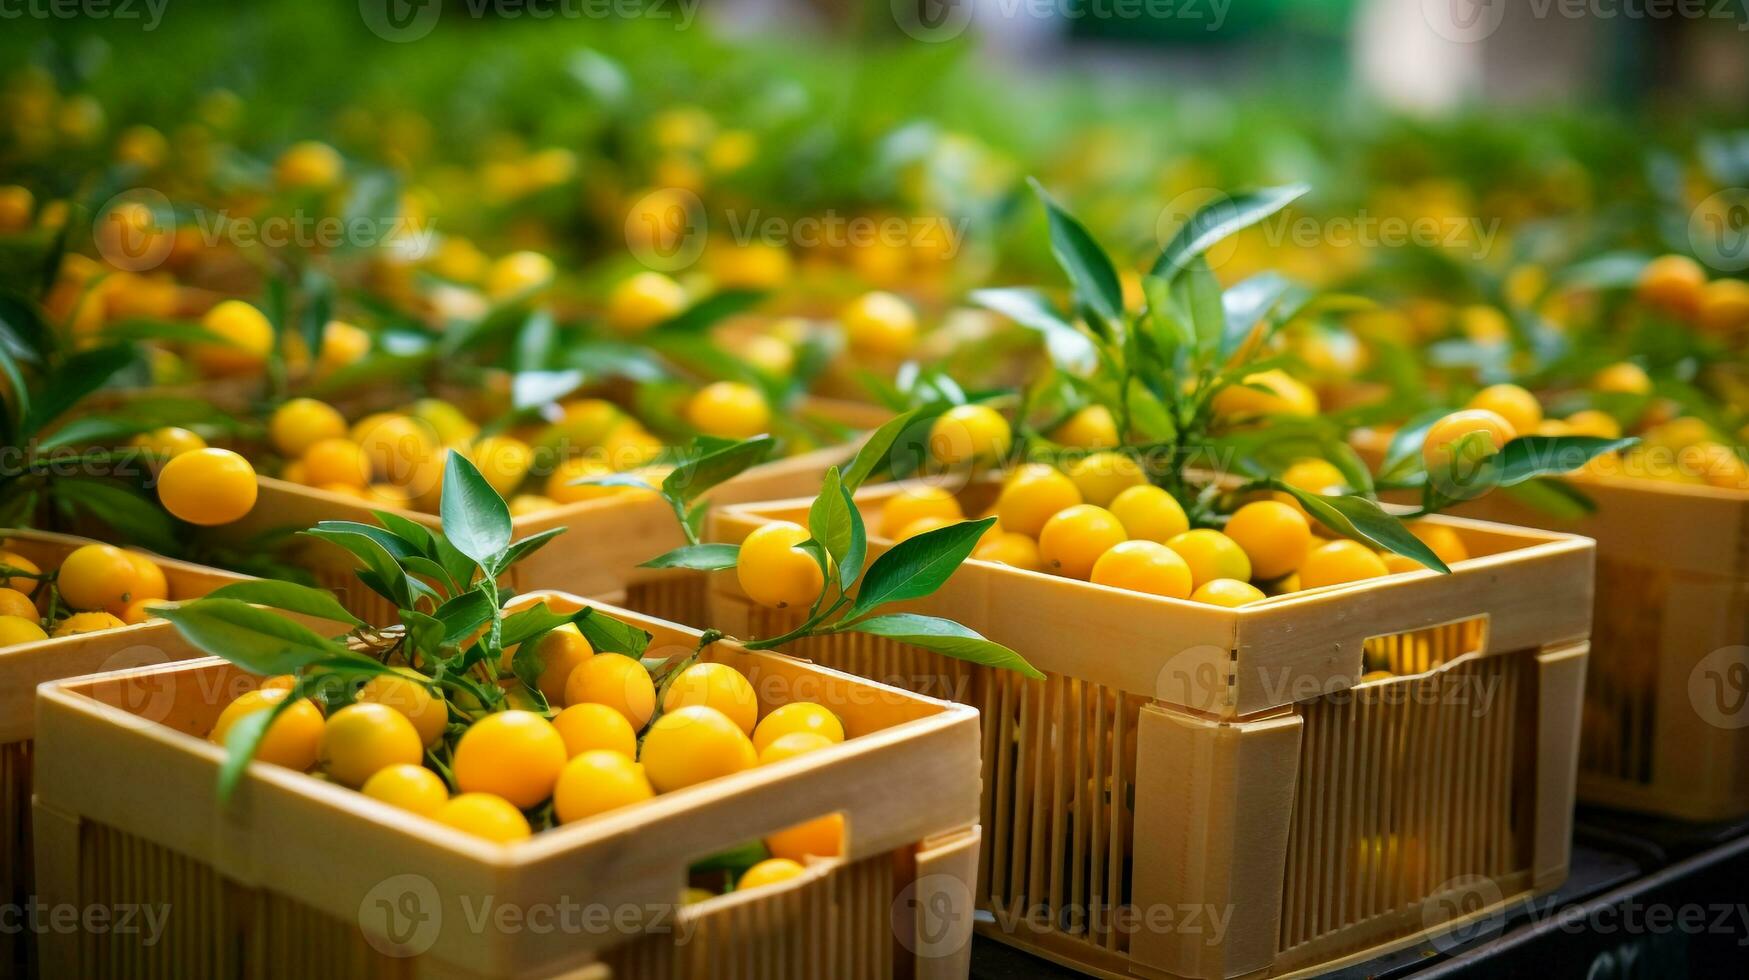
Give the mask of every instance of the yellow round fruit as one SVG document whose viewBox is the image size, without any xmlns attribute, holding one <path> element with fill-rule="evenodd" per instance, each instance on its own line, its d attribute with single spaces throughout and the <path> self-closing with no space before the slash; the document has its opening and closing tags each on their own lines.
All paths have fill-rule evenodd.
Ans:
<svg viewBox="0 0 1749 980">
<path fill-rule="evenodd" d="M 662 714 L 643 738 L 640 757 L 651 783 L 660 792 L 671 792 L 697 783 L 742 771 L 757 764 L 757 755 L 754 745 L 736 723 L 716 709 L 700 705 L 690 705 Z"/>
<path fill-rule="evenodd" d="M 134 563 L 122 549 L 107 544 L 88 544 L 75 549 L 62 561 L 56 581 L 63 600 L 72 608 L 78 610 L 99 610 L 124 606 L 130 601 L 138 579 L 138 572 Z"/>
<path fill-rule="evenodd" d="M 1353 540 L 1342 539 L 1328 542 L 1312 550 L 1298 572 L 1302 588 L 1310 589 L 1362 580 L 1387 575 L 1388 570 L 1382 558 L 1369 548 Z"/>
<path fill-rule="evenodd" d="M 160 428 L 141 433 L 133 437 L 130 444 L 155 455 L 170 458 L 191 451 L 206 448 L 207 444 L 201 436 L 185 428 L 171 426 Z"/>
<path fill-rule="evenodd" d="M 1043 565 L 1037 541 L 1027 535 L 1008 532 L 1003 532 L 978 545 L 971 556 L 976 559 L 1007 565 L 1014 568 L 1032 571 L 1043 571 Z"/>
<path fill-rule="evenodd" d="M 565 623 L 542 635 L 536 642 L 536 656 L 541 666 L 538 678 L 538 688 L 550 704 L 557 705 L 563 703 L 567 683 L 576 667 L 594 655 L 594 648 L 573 623 Z M 517 648 L 512 646 L 503 652 L 500 667 L 507 672 L 511 671 Z"/>
<path fill-rule="evenodd" d="M 496 843 L 510 843 L 526 839 L 533 834 L 525 816 L 509 801 L 489 793 L 470 793 L 464 792 L 443 804 L 431 817 L 436 821 L 447 826 Z"/>
<path fill-rule="evenodd" d="M 1470 557 L 1467 547 L 1456 530 L 1449 526 L 1417 521 L 1409 524 L 1408 529 L 1434 552 L 1436 556 L 1449 565 Z M 1425 567 L 1416 562 L 1416 568 Z"/>
<path fill-rule="evenodd" d="M 669 683 L 663 702 L 663 710 L 670 713 L 688 705 L 704 705 L 718 710 L 731 720 L 746 734 L 751 735 L 757 722 L 758 702 L 752 685 L 743 675 L 728 665 L 716 663 L 696 663 L 686 668 Z"/>
<path fill-rule="evenodd" d="M 559 731 L 568 755 L 573 758 L 586 751 L 597 750 L 616 752 L 631 758 L 635 757 L 637 749 L 636 733 L 624 715 L 609 705 L 585 702 L 566 707 L 554 718 L 552 724 Z"/>
<path fill-rule="evenodd" d="M 1702 442 L 1684 450 L 1679 456 L 1679 461 L 1684 471 L 1698 476 L 1711 486 L 1723 489 L 1742 489 L 1749 485 L 1749 468 L 1735 449 L 1717 442 Z"/>
<path fill-rule="evenodd" d="M 1685 256 L 1671 254 L 1654 259 L 1643 268 L 1638 284 L 1638 298 L 1648 306 L 1685 318 L 1692 318 L 1699 310 L 1702 294 L 1707 282 L 1707 275 L 1699 263 Z"/>
<path fill-rule="evenodd" d="M 1189 529 L 1188 518 L 1177 500 L 1167 490 L 1151 485 L 1138 485 L 1124 490 L 1113 499 L 1109 509 L 1123 526 L 1129 538 L 1162 543 Z"/>
<path fill-rule="evenodd" d="M 1074 480 L 1048 464 L 1034 463 L 1021 466 L 1006 479 L 996 504 L 996 512 L 1002 528 L 1006 531 L 1035 538 L 1049 519 L 1061 511 L 1083 502 L 1083 497 Z"/>
<path fill-rule="evenodd" d="M 28 595 L 21 591 L 9 588 L 0 588 L 0 616 L 8 616 L 19 617 L 34 620 L 38 618 L 38 611 L 35 605 Z"/>
<path fill-rule="evenodd" d="M 894 538 L 895 542 L 904 541 L 922 534 L 960 523 L 960 521 L 937 517 L 923 517 L 905 526 Z"/>
<path fill-rule="evenodd" d="M 1430 472 L 1437 472 L 1450 467 L 1455 462 L 1453 446 L 1473 433 L 1480 433 L 1486 438 L 1486 447 L 1482 455 L 1491 455 L 1517 436 L 1516 431 L 1508 421 L 1495 412 L 1482 409 L 1467 409 L 1451 413 L 1436 421 L 1427 431 L 1423 445 L 1423 459 Z"/>
<path fill-rule="evenodd" d="M 1511 384 L 1498 384 L 1483 389 L 1471 398 L 1467 408 L 1491 412 L 1505 420 L 1513 433 L 1532 433 L 1543 420 L 1543 408 L 1534 395 L 1522 387 Z"/>
<path fill-rule="evenodd" d="M 935 517 L 953 521 L 963 520 L 965 516 L 957 499 L 945 489 L 932 486 L 908 486 L 888 497 L 882 507 L 880 522 L 880 534 L 891 539 L 920 518 Z"/>
<path fill-rule="evenodd" d="M 1736 279 L 1719 279 L 1708 283 L 1702 292 L 1699 304 L 1699 320 L 1702 327 L 1712 333 L 1729 336 L 1738 333 L 1749 326 L 1749 283 Z"/>
<path fill-rule="evenodd" d="M 1622 433 L 1621 425 L 1613 416 L 1598 410 L 1582 410 L 1568 417 L 1566 421 L 1572 434 L 1614 439 L 1620 437 Z"/>
<path fill-rule="evenodd" d="M 1340 493 L 1348 484 L 1340 469 L 1327 460 L 1316 458 L 1305 458 L 1296 461 L 1288 466 L 1281 475 L 1281 481 L 1290 486 L 1313 493 L 1322 494 Z"/>
<path fill-rule="evenodd" d="M 533 451 L 528 444 L 509 436 L 487 436 L 474 443 L 468 452 L 469 459 L 474 463 L 488 483 L 502 496 L 509 498 L 523 482 L 533 461 Z"/>
<path fill-rule="evenodd" d="M 758 760 L 759 765 L 766 765 L 778 762 L 837 744 L 831 739 L 817 732 L 805 731 L 798 731 L 779 737 L 759 751 Z"/>
<path fill-rule="evenodd" d="M 1127 533 L 1119 520 L 1105 509 L 1089 504 L 1080 504 L 1062 510 L 1046 522 L 1039 535 L 1039 548 L 1041 559 L 1047 571 L 1081 580 L 1088 579 L 1097 560 L 1108 550 L 1127 539 Z"/>
<path fill-rule="evenodd" d="M 1225 607 L 1238 607 L 1266 598 L 1265 594 L 1250 583 L 1233 579 L 1214 579 L 1200 585 L 1190 596 L 1193 601 Z"/>
<path fill-rule="evenodd" d="M 792 270 L 789 254 L 782 245 L 755 240 L 742 245 L 725 245 L 714 248 L 706 254 L 707 267 L 712 278 L 720 287 L 731 288 L 769 290 L 780 288 L 788 279 Z"/>
<path fill-rule="evenodd" d="M 339 709 L 327 720 L 322 733 L 319 758 L 329 776 L 342 784 L 356 788 L 384 767 L 396 764 L 419 764 L 423 757 L 423 745 L 417 730 L 405 715 L 386 705 L 367 702 L 358 702 Z"/>
<path fill-rule="evenodd" d="M 47 639 L 48 635 L 42 628 L 35 615 L 34 608 L 30 615 L 0 614 L 0 648 Z"/>
<path fill-rule="evenodd" d="M 841 852 L 844 833 L 844 817 L 840 814 L 831 814 L 769 835 L 764 840 L 767 850 L 774 858 L 801 861 L 808 857 L 835 857 Z"/>
<path fill-rule="evenodd" d="M 607 299 L 606 316 L 609 324 L 619 331 L 630 333 L 641 332 L 677 316 L 687 308 L 687 296 L 684 288 L 671 278 L 659 272 L 645 271 L 634 275 L 616 285 Z"/>
<path fill-rule="evenodd" d="M 485 291 L 493 301 L 503 301 L 528 295 L 544 288 L 552 282 L 555 272 L 553 262 L 540 252 L 520 251 L 505 255 L 494 261 L 488 269 L 485 278 Z"/>
<path fill-rule="evenodd" d="M 856 353 L 888 357 L 899 357 L 909 353 L 916 343 L 918 328 L 916 314 L 904 300 L 889 292 L 875 291 L 860 296 L 841 311 L 840 316 L 849 346 Z"/>
<path fill-rule="evenodd" d="M 360 361 L 371 349 L 371 335 L 364 330 L 352 324 L 338 320 L 330 320 L 325 324 L 317 362 L 318 368 L 324 372 L 332 372 Z"/>
<path fill-rule="evenodd" d="M 285 457 L 295 459 L 301 457 L 309 447 L 322 440 L 343 437 L 347 431 L 346 422 L 339 412 L 330 405 L 312 398 L 295 398 L 285 403 L 275 410 L 269 421 L 269 435 L 276 449 Z"/>
<path fill-rule="evenodd" d="M 396 807 L 425 816 L 433 816 L 450 800 L 447 787 L 436 773 L 419 765 L 400 763 L 382 768 L 366 780 L 361 789 L 364 795 Z"/>
<path fill-rule="evenodd" d="M 995 410 L 983 405 L 960 405 L 950 409 L 937 418 L 931 427 L 928 444 L 931 455 L 936 461 L 949 466 L 973 463 L 992 463 L 1006 456 L 1012 444 L 1012 432 L 1008 421 Z"/>
<path fill-rule="evenodd" d="M 76 613 L 58 623 L 52 633 L 53 637 L 63 637 L 124 627 L 128 624 L 119 617 L 108 612 L 94 611 Z"/>
<path fill-rule="evenodd" d="M 167 462 L 159 476 L 157 491 L 160 502 L 171 514 L 189 523 L 208 526 L 230 523 L 248 514 L 255 504 L 258 492 L 255 471 L 243 457 L 229 450 L 208 448 L 184 453 Z"/>
<path fill-rule="evenodd" d="M 368 460 L 372 471 L 378 477 L 397 484 L 406 484 L 434 454 L 438 447 L 433 430 L 422 421 L 406 415 L 395 414 L 380 419 L 356 432 L 356 441 Z"/>
<path fill-rule="evenodd" d="M 570 504 L 612 496 L 619 492 L 620 488 L 608 485 L 577 482 L 609 475 L 614 471 L 594 455 L 565 460 L 549 475 L 545 487 L 547 497 L 560 504 Z"/>
<path fill-rule="evenodd" d="M 487 715 L 469 727 L 456 744 L 451 771 L 460 792 L 483 792 L 497 795 L 526 810 L 550 796 L 568 756 L 563 738 L 550 722 L 531 711 L 509 710 Z"/>
<path fill-rule="evenodd" d="M 735 890 L 739 892 L 779 884 L 802 876 L 805 872 L 803 865 L 792 859 L 774 857 L 758 862 L 741 875 L 736 884 Z"/>
<path fill-rule="evenodd" d="M 169 584 L 164 569 L 149 556 L 135 551 L 124 552 L 135 567 L 136 579 L 129 601 L 137 601 L 143 599 L 166 599 L 169 594 Z"/>
<path fill-rule="evenodd" d="M 1115 545 L 1099 556 L 1092 569 L 1090 579 L 1094 584 L 1180 599 L 1188 597 L 1192 590 L 1192 571 L 1183 558 L 1165 544 L 1144 540 L 1128 540 Z"/>
<path fill-rule="evenodd" d="M 379 675 L 366 682 L 356 694 L 357 702 L 381 704 L 401 713 L 410 721 L 425 746 L 434 746 L 443 734 L 448 723 L 448 710 L 445 700 L 439 695 L 432 694 L 422 674 L 402 667 L 396 673 Z"/>
<path fill-rule="evenodd" d="M 155 613 L 155 609 L 176 605 L 162 598 L 142 598 L 131 602 L 124 607 L 118 615 L 123 622 L 128 625 L 136 625 L 155 618 L 161 618 Z"/>
<path fill-rule="evenodd" d="M 846 736 L 842 723 L 835 714 L 823 706 L 813 702 L 799 701 L 785 704 L 773 709 L 756 725 L 752 738 L 755 749 L 762 754 L 776 742 L 786 736 L 799 733 L 819 734 L 834 743 L 842 743 Z"/>
<path fill-rule="evenodd" d="M 591 703 L 606 705 L 624 716 L 634 730 L 641 730 L 655 711 L 655 690 L 648 671 L 638 660 L 616 653 L 602 653 L 586 659 L 574 668 L 566 681 L 564 699 L 566 706 Z"/>
<path fill-rule="evenodd" d="M 339 182 L 345 163 L 334 147 L 319 141 L 310 140 L 296 143 L 282 152 L 275 165 L 275 179 L 282 188 L 320 190 L 332 188 Z"/>
<path fill-rule="evenodd" d="M 1643 368 L 1632 362 L 1623 361 L 1605 367 L 1592 376 L 1590 384 L 1593 389 L 1599 392 L 1641 395 L 1648 394 L 1652 387 L 1651 379 Z"/>
<path fill-rule="evenodd" d="M 1051 440 L 1067 447 L 1094 449 L 1114 448 L 1120 443 L 1115 421 L 1109 410 L 1102 405 L 1089 405 L 1078 410 L 1050 433 Z"/>
<path fill-rule="evenodd" d="M 554 811 L 559 824 L 569 823 L 650 799 L 656 794 L 642 766 L 627 755 L 615 751 L 589 750 L 576 755 L 563 766 L 553 792 Z"/>
<path fill-rule="evenodd" d="M 1217 530 L 1202 528 L 1189 530 L 1167 541 L 1166 545 L 1183 557 L 1191 570 L 1194 589 L 1212 580 L 1224 578 L 1248 581 L 1253 575 L 1249 556 L 1235 540 Z"/>
<path fill-rule="evenodd" d="M 40 575 L 41 570 L 37 564 L 12 551 L 0 550 L 0 569 L 9 569 L 13 571 L 0 578 L 0 587 L 8 588 L 29 594 L 38 586 L 38 579 L 33 576 Z"/>
<path fill-rule="evenodd" d="M 778 521 L 757 528 L 743 541 L 736 567 L 737 578 L 740 585 L 755 602 L 773 608 L 808 608 L 818 599 L 824 586 L 824 573 L 814 556 L 795 547 L 811 537 L 806 529 L 792 522 Z"/>
<path fill-rule="evenodd" d="M 315 704 L 307 699 L 301 699 L 282 711 L 272 723 L 258 744 L 254 759 L 301 771 L 307 770 L 316 764 L 324 731 L 324 718 Z M 209 735 L 211 741 L 223 746 L 232 727 L 243 718 L 258 711 L 271 710 L 290 695 L 287 689 L 268 688 L 244 693 L 224 708 Z"/>
<path fill-rule="evenodd" d="M 1241 419 L 1272 415 L 1311 416 L 1317 414 L 1319 407 L 1317 396 L 1311 388 L 1279 368 L 1246 375 L 1241 382 L 1222 389 L 1213 398 L 1213 408 L 1217 415 L 1229 419 Z"/>
<path fill-rule="evenodd" d="M 558 506 L 558 501 L 544 495 L 534 494 L 519 494 L 509 500 L 509 509 L 512 517 L 522 517 L 544 512 Z"/>
<path fill-rule="evenodd" d="M 29 189 L 20 185 L 0 185 L 0 233 L 10 234 L 24 230 L 29 226 L 32 214 L 35 209 L 35 197 Z"/>
<path fill-rule="evenodd" d="M 350 439 L 337 437 L 321 440 L 307 447 L 300 461 L 304 482 L 316 486 L 338 484 L 361 489 L 369 484 L 371 476 L 371 464 L 363 449 Z"/>
<path fill-rule="evenodd" d="M 1068 473 L 1084 502 L 1106 508 L 1123 491 L 1146 484 L 1147 480 L 1139 464 L 1130 456 L 1115 452 L 1098 452 L 1071 463 Z"/>
<path fill-rule="evenodd" d="M 1426 570 L 1426 566 L 1412 558 L 1394 553 L 1381 553 L 1380 556 L 1389 574 L 1399 574 Z"/>
<path fill-rule="evenodd" d="M 755 387 L 740 382 L 721 381 L 705 386 L 686 402 L 685 413 L 688 423 L 703 434 L 732 439 L 746 439 L 767 431 L 771 421 L 771 412 L 764 395 Z"/>
<path fill-rule="evenodd" d="M 1260 579 L 1274 579 L 1293 571 L 1300 566 L 1311 547 L 1312 535 L 1307 519 L 1300 510 L 1278 501 L 1268 500 L 1243 505 L 1231 516 L 1225 530 L 1226 535 L 1238 544 L 1250 559 L 1252 575 Z"/>
<path fill-rule="evenodd" d="M 233 374 L 259 371 L 263 366 L 274 344 L 274 330 L 267 318 L 260 310 L 246 302 L 238 300 L 226 300 L 212 307 L 202 318 L 201 326 L 224 343 L 197 343 L 188 352 L 199 369 L 208 374 Z"/>
</svg>

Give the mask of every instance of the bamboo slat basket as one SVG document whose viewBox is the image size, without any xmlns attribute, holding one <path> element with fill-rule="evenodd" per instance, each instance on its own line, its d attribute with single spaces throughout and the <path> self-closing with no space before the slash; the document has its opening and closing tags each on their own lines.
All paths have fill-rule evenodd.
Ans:
<svg viewBox="0 0 1749 980">
<path fill-rule="evenodd" d="M 977 853 L 977 721 L 971 709 L 909 694 L 790 657 L 717 642 L 703 658 L 732 665 L 751 680 L 765 710 L 790 700 L 814 700 L 838 713 L 850 737 L 831 749 L 704 783 L 508 845 L 494 845 L 310 776 L 254 763 L 229 806 L 215 798 L 222 750 L 202 738 L 235 688 L 258 681 L 216 658 L 48 684 L 39 693 L 38 878 L 43 902 L 84 908 L 162 908 L 159 939 L 92 930 L 50 932 L 43 937 L 45 976 L 417 978 L 566 978 L 759 980 L 912 977 L 941 980 L 967 976 L 970 952 L 970 884 Z M 680 905 L 690 863 L 829 812 L 845 815 L 843 856 L 809 863 L 808 874 L 780 885 Z M 653 632 L 650 655 L 694 649 L 698 632 L 606 607 L 602 610 Z"/>
<path fill-rule="evenodd" d="M 32 892 L 32 835 L 30 807 L 35 726 L 35 689 L 41 683 L 121 668 L 160 664 L 197 655 L 182 644 L 169 622 L 159 621 L 0 648 L 0 890 L 0 899 L 20 908 Z M 90 542 L 85 539 L 39 531 L 0 529 L 0 548 L 14 552 L 44 568 L 57 566 L 70 551 Z M 193 598 L 247 577 L 165 558 L 153 559 L 164 571 L 172 598 Z M 19 968 L 30 956 L 26 933 L 0 930 L 0 961 Z"/>
<path fill-rule="evenodd" d="M 1427 571 L 1297 593 L 1234 610 L 1122 591 L 973 560 L 931 597 L 902 607 L 953 618 L 1018 651 L 1047 676 L 1040 682 L 854 632 L 805 641 L 796 650 L 824 664 L 976 706 L 983 713 L 983 842 L 975 899 L 991 916 L 978 930 L 1095 976 L 1224 978 L 1299 974 L 1378 955 L 1561 883 L 1567 872 L 1580 706 L 1591 612 L 1592 544 L 1572 536 L 1440 518 L 1460 534 L 1473 555 L 1446 577 Z M 713 624 L 742 636 L 772 635 L 794 622 L 794 614 L 751 604 L 730 571 L 712 576 Z M 723 508 L 714 519 L 714 538 L 734 542 L 768 519 L 806 520 L 807 500 Z M 967 513 L 983 513 L 997 488 L 985 482 L 960 494 Z M 864 490 L 856 499 L 871 527 L 892 486 Z M 1396 677 L 1361 681 L 1368 667 L 1390 666 Z M 891 544 L 871 539 L 870 560 Z"/>
<path fill-rule="evenodd" d="M 559 589 L 600 598 L 674 623 L 703 623 L 707 591 L 704 577 L 682 570 L 651 570 L 637 565 L 685 543 L 672 510 L 652 493 L 631 491 L 513 518 L 513 535 L 518 539 L 559 527 L 568 531 L 514 567 L 504 583 L 515 590 Z M 276 530 L 305 529 L 324 519 L 376 523 L 370 512 L 384 508 L 352 497 L 262 476 L 259 498 L 249 517 L 215 530 L 231 541 L 245 541 Z M 708 496 L 715 505 L 787 498 L 816 492 L 828 468 L 848 461 L 853 447 L 839 445 L 760 465 L 713 489 Z M 298 559 L 321 587 L 334 591 L 352 614 L 375 625 L 395 622 L 394 606 L 356 580 L 354 559 L 340 549 L 322 542 L 307 541 L 299 544 Z M 811 400 L 808 411 L 859 429 L 872 429 L 886 420 L 887 413 L 877 407 Z M 436 515 L 407 510 L 397 513 L 433 529 L 442 526 Z"/>
</svg>

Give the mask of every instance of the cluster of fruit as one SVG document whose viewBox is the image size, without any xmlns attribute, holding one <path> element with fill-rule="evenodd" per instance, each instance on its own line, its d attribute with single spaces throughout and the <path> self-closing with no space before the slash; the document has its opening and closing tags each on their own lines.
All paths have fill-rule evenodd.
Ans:
<svg viewBox="0 0 1749 980">
<path fill-rule="evenodd" d="M 153 617 L 152 608 L 172 599 L 165 571 L 145 554 L 95 542 L 73 549 L 54 567 L 46 568 L 11 550 L 0 550 L 0 648 L 56 637 L 62 637 L 142 623 Z"/>
<path fill-rule="evenodd" d="M 640 661 L 618 653 L 597 653 L 574 625 L 566 624 L 537 639 L 541 690 L 559 710 L 550 718 L 531 706 L 487 713 L 475 719 L 456 709 L 460 733 L 445 752 L 446 733 L 453 735 L 450 703 L 429 689 L 427 679 L 410 669 L 377 675 L 358 688 L 348 703 L 333 710 L 311 698 L 281 710 L 256 750 L 256 759 L 316 774 L 369 796 L 494 842 L 526 839 L 537 825 L 572 823 L 689 786 L 829 747 L 845 740 L 844 724 L 827 708 L 811 701 L 792 701 L 760 715 L 755 689 L 746 677 L 728 665 L 706 661 L 684 667 L 667 680 L 660 696 L 650 673 Z M 740 878 L 743 888 L 800 873 L 805 858 L 836 856 L 843 833 L 843 817 L 833 814 L 772 834 L 762 842 L 773 860 Z M 290 695 L 294 679 L 288 675 L 269 679 L 224 707 L 208 737 L 221 745 L 241 718 L 273 708 Z M 502 666 L 507 673 L 516 648 L 506 649 Z"/>
</svg>

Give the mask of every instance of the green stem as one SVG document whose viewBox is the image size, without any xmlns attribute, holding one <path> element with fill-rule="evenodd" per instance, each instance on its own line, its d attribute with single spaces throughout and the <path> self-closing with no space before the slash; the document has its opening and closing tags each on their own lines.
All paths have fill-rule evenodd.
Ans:
<svg viewBox="0 0 1749 980">
<path fill-rule="evenodd" d="M 828 619 L 850 601 L 849 595 L 842 595 L 827 609 L 809 618 L 797 628 L 777 637 L 747 641 L 742 644 L 745 648 L 757 650 L 772 649 L 785 643 L 811 635 L 820 623 Z"/>
</svg>

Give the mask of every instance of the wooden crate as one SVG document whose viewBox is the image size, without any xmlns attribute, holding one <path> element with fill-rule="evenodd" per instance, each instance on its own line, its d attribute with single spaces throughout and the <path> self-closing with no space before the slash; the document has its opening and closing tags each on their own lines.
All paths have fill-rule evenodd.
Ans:
<svg viewBox="0 0 1749 980">
<path fill-rule="evenodd" d="M 1298 593 L 1232 609 L 1142 595 L 978 561 L 967 562 L 934 596 L 902 607 L 955 619 L 1017 650 L 1047 675 L 1041 682 L 952 660 L 912 647 L 854 633 L 804 641 L 796 650 L 824 664 L 976 706 L 983 712 L 985 834 L 976 893 L 989 935 L 1094 975 L 1218 978 L 1295 974 L 1376 955 L 1562 882 L 1567 870 L 1581 696 L 1591 612 L 1592 543 L 1579 537 L 1438 518 L 1459 532 L 1473 554 L 1447 577 L 1426 571 Z M 712 577 L 713 625 L 749 638 L 787 630 L 795 615 L 754 605 L 728 571 Z M 723 508 L 714 519 L 713 537 L 736 542 L 766 519 L 806 520 L 807 500 Z M 892 486 L 864 490 L 856 500 L 871 528 Z M 975 484 L 961 494 L 967 513 L 982 513 L 995 495 L 992 484 Z M 1368 662 L 1388 663 L 1399 677 L 1360 682 Z M 891 544 L 871 539 L 870 560 Z"/>
<path fill-rule="evenodd" d="M 123 668 L 165 663 L 198 655 L 184 645 L 169 622 L 159 620 L 126 627 L 0 648 L 0 897 L 0 901 L 19 904 L 33 894 L 31 809 L 35 689 L 41 683 Z M 0 547 L 18 554 L 45 568 L 57 566 L 70 551 L 90 542 L 85 539 L 39 531 L 0 529 Z M 172 599 L 196 597 L 247 577 L 165 558 L 153 559 L 164 570 Z M 0 930 L 0 962 L 20 968 L 30 959 L 29 933 Z"/>
<path fill-rule="evenodd" d="M 718 642 L 703 655 L 746 673 L 767 709 L 789 700 L 816 700 L 838 713 L 850 736 L 842 746 L 691 787 L 510 845 L 491 844 L 296 771 L 255 763 L 228 807 L 215 798 L 222 749 L 202 739 L 230 695 L 259 681 L 216 659 L 47 684 L 39 693 L 38 878 L 43 902 L 91 909 L 138 903 L 167 910 L 161 940 L 80 930 L 43 936 L 45 975 L 385 978 L 609 977 L 615 980 L 966 977 L 970 951 L 970 884 L 977 852 L 977 721 L 969 708 L 912 695 L 789 657 Z M 812 861 L 807 875 L 788 884 L 677 906 L 689 864 L 779 829 L 833 812 L 845 814 L 847 838 L 842 858 Z M 652 631 L 651 656 L 691 652 L 698 632 L 607 607 L 604 611 Z M 159 704 L 158 721 L 143 724 L 133 705 Z"/>
</svg>

